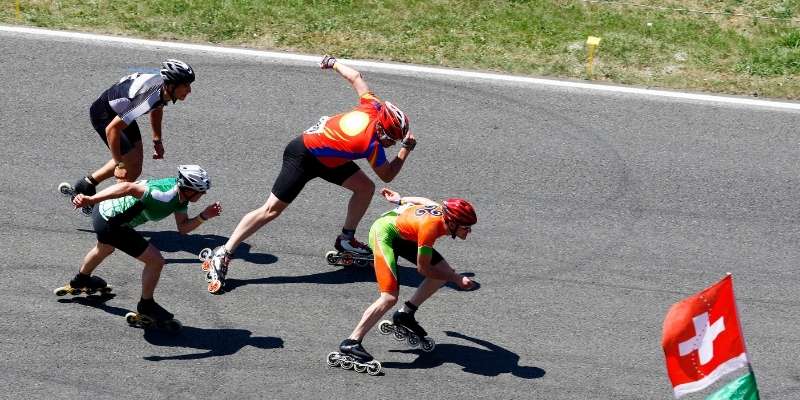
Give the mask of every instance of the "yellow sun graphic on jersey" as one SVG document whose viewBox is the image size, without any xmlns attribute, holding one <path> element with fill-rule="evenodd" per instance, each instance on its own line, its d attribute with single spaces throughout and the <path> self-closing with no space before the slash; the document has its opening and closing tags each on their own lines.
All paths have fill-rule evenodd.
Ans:
<svg viewBox="0 0 800 400">
<path fill-rule="evenodd" d="M 367 113 L 360 111 L 351 111 L 342 116 L 339 123 L 341 131 L 348 136 L 356 136 L 365 130 L 369 123 L 369 117 Z"/>
</svg>

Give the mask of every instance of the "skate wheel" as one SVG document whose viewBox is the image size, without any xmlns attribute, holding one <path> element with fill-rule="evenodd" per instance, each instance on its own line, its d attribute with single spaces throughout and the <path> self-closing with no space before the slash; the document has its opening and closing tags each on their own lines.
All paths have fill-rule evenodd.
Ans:
<svg viewBox="0 0 800 400">
<path fill-rule="evenodd" d="M 222 282 L 218 280 L 214 279 L 208 283 L 208 292 L 214 294 L 218 294 L 221 292 L 222 286 Z"/>
<path fill-rule="evenodd" d="M 100 288 L 99 291 L 104 294 L 112 292 L 112 288 L 111 286 L 107 286 L 103 288 Z"/>
<path fill-rule="evenodd" d="M 406 340 L 406 336 L 402 330 L 400 329 L 395 329 L 394 334 L 394 339 L 398 341 L 402 341 Z"/>
<path fill-rule="evenodd" d="M 125 315 L 126 321 L 129 325 L 133 326 L 137 324 L 138 320 L 138 316 L 136 313 L 130 312 Z"/>
<path fill-rule="evenodd" d="M 384 335 L 392 334 L 393 330 L 392 323 L 387 320 L 383 320 L 379 325 L 379 332 Z"/>
<path fill-rule="evenodd" d="M 347 266 L 349 266 L 353 264 L 354 260 L 353 255 L 348 253 L 346 253 L 341 256 L 340 263 L 340 265 Z"/>
<path fill-rule="evenodd" d="M 367 363 L 367 367 L 366 371 L 368 375 L 372 376 L 376 376 L 377 375 L 381 372 L 382 368 L 382 367 L 381 363 L 376 360 L 374 360 Z"/>
<path fill-rule="evenodd" d="M 426 338 L 422 340 L 421 345 L 421 349 L 426 352 L 430 352 L 434 350 L 436 345 L 434 339 L 430 338 Z"/>
<path fill-rule="evenodd" d="M 198 256 L 201 261 L 203 261 L 211 258 L 212 254 L 213 254 L 213 250 L 209 248 L 205 248 L 200 251 Z"/>
<path fill-rule="evenodd" d="M 348 358 L 344 358 L 340 360 L 340 367 L 343 369 L 347 370 L 352 369 L 354 365 L 353 361 L 346 359 Z"/>
<path fill-rule="evenodd" d="M 76 296 L 80 294 L 81 292 L 81 290 L 76 288 L 70 288 L 69 291 L 70 294 L 74 296 Z"/>
<path fill-rule="evenodd" d="M 369 367 L 365 364 L 355 363 L 353 369 L 354 367 L 355 372 L 362 373 L 366 372 L 366 371 L 368 368 Z"/>
<path fill-rule="evenodd" d="M 64 195 L 70 195 L 73 191 L 72 185 L 66 182 L 62 182 L 58 187 L 59 192 Z"/>
<path fill-rule="evenodd" d="M 63 296 L 69 293 L 70 291 L 71 290 L 64 287 L 61 287 L 54 290 L 54 294 L 57 296 Z"/>
<path fill-rule="evenodd" d="M 365 267 L 369 265 L 370 261 L 365 259 L 356 259 L 355 264 L 360 267 Z"/>
<path fill-rule="evenodd" d="M 204 260 L 201 266 L 201 269 L 206 272 L 208 272 L 211 268 L 210 263 L 211 265 L 211 260 L 205 259 L 207 260 Z"/>
<path fill-rule="evenodd" d="M 407 341 L 408 345 L 414 348 L 415 348 L 419 347 L 420 343 L 420 339 L 415 335 L 410 335 L 409 337 L 408 335 Z"/>
<path fill-rule="evenodd" d="M 332 352 L 327 355 L 326 360 L 327 363 L 329 367 L 335 367 L 339 365 L 339 354 L 336 352 Z"/>
<path fill-rule="evenodd" d="M 97 291 L 97 289 L 94 289 L 88 288 L 84 290 L 87 295 L 92 295 L 96 293 Z"/>
<path fill-rule="evenodd" d="M 326 255 L 326 259 L 329 265 L 335 265 L 337 262 L 337 252 L 333 251 L 329 251 Z"/>
</svg>

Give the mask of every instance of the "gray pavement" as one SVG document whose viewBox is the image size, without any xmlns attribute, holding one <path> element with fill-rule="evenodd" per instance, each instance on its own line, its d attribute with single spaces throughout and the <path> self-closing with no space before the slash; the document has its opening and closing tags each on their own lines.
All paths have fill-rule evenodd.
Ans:
<svg viewBox="0 0 800 400">
<path fill-rule="evenodd" d="M 343 112 L 356 103 L 354 92 L 342 78 L 307 64 L 32 37 L 0 32 L 0 157 L 3 161 L 0 200 L 7 211 L 0 214 L 0 253 L 8 255 L 4 276 L 9 284 L 0 294 L 0 398 L 319 398 L 664 399 L 672 397 L 660 347 L 662 319 L 671 304 L 732 272 L 745 336 L 763 398 L 792 399 L 800 390 L 797 277 L 800 250 L 798 112 L 557 88 L 363 71 L 376 94 L 401 106 L 410 116 L 420 143 L 391 187 L 405 194 L 435 198 L 462 196 L 475 202 L 480 221 L 466 242 L 442 238 L 436 246 L 458 271 L 474 273 L 483 288 L 470 294 L 445 288 L 421 308 L 417 317 L 439 344 L 434 354 L 423 354 L 372 331 L 363 344 L 384 364 L 385 375 L 376 377 L 326 367 L 324 359 L 348 333 L 377 294 L 372 270 L 332 268 L 323 260 L 342 224 L 348 193 L 323 181 L 313 181 L 281 217 L 250 238 L 240 249 L 230 269 L 231 291 L 221 296 L 208 295 L 196 251 L 222 243 L 245 213 L 263 203 L 277 175 L 284 145 L 323 115 Z M 141 227 L 168 259 L 155 298 L 186 325 L 177 337 L 128 327 L 123 317 L 139 300 L 141 265 L 122 253 L 112 255 L 96 272 L 115 287 L 116 297 L 106 301 L 58 298 L 51 291 L 74 275 L 84 254 L 95 242 L 89 219 L 71 210 L 55 190 L 60 181 L 72 181 L 108 159 L 108 152 L 88 122 L 88 107 L 98 94 L 129 71 L 154 67 L 165 57 L 181 58 L 195 66 L 199 77 L 187 102 L 167 106 L 164 127 L 165 161 L 146 160 L 143 176 L 171 176 L 177 163 L 198 163 L 210 172 L 214 187 L 202 202 L 222 201 L 224 214 L 187 237 L 178 236 L 170 219 Z M 401 297 L 407 298 L 421 279 L 411 264 L 400 268 Z M 376 197 L 357 233 L 364 240 L 371 221 L 390 206 Z M 146 117 L 139 122 L 146 140 L 150 126 Z"/>
</svg>

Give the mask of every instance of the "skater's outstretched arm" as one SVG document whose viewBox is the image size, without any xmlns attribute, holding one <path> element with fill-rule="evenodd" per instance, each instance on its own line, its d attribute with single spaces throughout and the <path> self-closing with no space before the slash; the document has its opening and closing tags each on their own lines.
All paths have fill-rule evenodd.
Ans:
<svg viewBox="0 0 800 400">
<path fill-rule="evenodd" d="M 218 216 L 222 213 L 222 209 L 221 205 L 218 201 L 208 206 L 195 217 L 190 219 L 186 213 L 175 212 L 174 215 L 178 232 L 181 234 L 186 234 L 192 231 L 201 225 L 205 221 Z"/>
<path fill-rule="evenodd" d="M 400 205 L 409 203 L 419 205 L 437 205 L 439 204 L 430 199 L 422 197 L 415 197 L 411 196 L 403 197 L 399 193 L 392 190 L 388 188 L 381 188 L 380 194 L 388 201 Z"/>
<path fill-rule="evenodd" d="M 132 196 L 140 199 L 144 194 L 146 190 L 145 185 L 132 182 L 121 182 L 106 188 L 92 196 L 86 196 L 82 194 L 77 194 L 73 200 L 73 204 L 76 208 L 86 206 L 93 205 L 108 199 L 112 199 L 127 196 Z"/>
<path fill-rule="evenodd" d="M 320 62 L 320 69 L 332 69 L 338 73 L 350 83 L 360 97 L 369 92 L 369 88 L 359 72 L 353 68 L 338 62 L 336 58 L 326 54 Z"/>
</svg>

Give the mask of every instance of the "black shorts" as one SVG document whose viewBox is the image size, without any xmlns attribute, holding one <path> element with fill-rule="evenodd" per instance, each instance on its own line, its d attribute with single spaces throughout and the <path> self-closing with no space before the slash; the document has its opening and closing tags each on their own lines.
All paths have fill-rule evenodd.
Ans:
<svg viewBox="0 0 800 400">
<path fill-rule="evenodd" d="M 143 254 L 149 244 L 145 238 L 131 227 L 118 225 L 106 221 L 101 215 L 99 211 L 99 205 L 95 205 L 92 216 L 93 227 L 97 237 L 98 242 L 113 246 L 118 249 L 135 258 Z"/>
<path fill-rule="evenodd" d="M 107 146 L 109 146 L 106 134 L 106 128 L 117 115 L 110 106 L 108 100 L 107 90 L 94 102 L 90 108 L 90 119 L 93 127 Z M 134 148 L 137 142 L 141 142 L 141 134 L 137 123 L 135 120 L 123 130 L 120 140 L 120 154 L 126 154 Z"/>
<path fill-rule="evenodd" d="M 334 168 L 330 168 L 321 163 L 305 146 L 301 135 L 289 142 L 284 151 L 282 168 L 272 188 L 272 193 L 280 200 L 286 203 L 291 203 L 302 190 L 306 183 L 312 179 L 319 177 L 329 182 L 341 186 L 343 182 L 360 170 L 359 166 L 351 161 Z"/>
<path fill-rule="evenodd" d="M 417 265 L 418 247 L 417 243 L 409 240 L 402 239 L 398 237 L 392 241 L 392 248 L 396 257 L 401 257 Z M 432 254 L 431 265 L 435 265 L 444 259 L 436 249 L 432 249 Z"/>
</svg>

